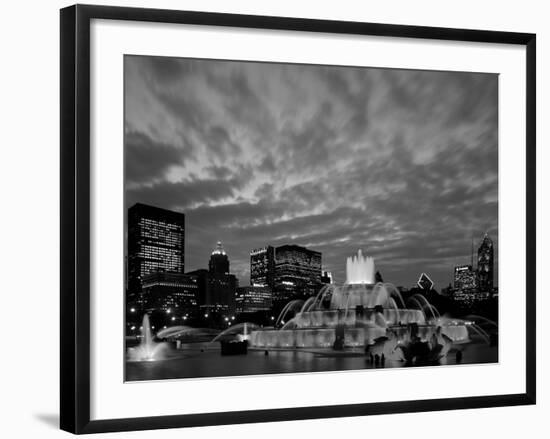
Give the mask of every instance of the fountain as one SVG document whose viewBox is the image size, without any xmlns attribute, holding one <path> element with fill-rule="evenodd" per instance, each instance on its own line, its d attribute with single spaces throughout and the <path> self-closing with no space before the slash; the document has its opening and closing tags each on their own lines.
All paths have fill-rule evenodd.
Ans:
<svg viewBox="0 0 550 439">
<path fill-rule="evenodd" d="M 142 337 L 140 343 L 137 347 L 129 348 L 128 351 L 128 361 L 156 361 L 164 358 L 164 352 L 167 346 L 165 343 L 158 343 L 153 340 L 148 314 L 145 314 L 142 321 L 141 331 Z"/>
<path fill-rule="evenodd" d="M 210 344 L 222 340 L 237 341 L 241 342 L 249 340 L 250 336 L 250 330 L 255 330 L 259 327 L 256 324 L 248 322 L 244 322 L 232 326 L 228 328 L 221 332 L 213 338 L 210 342 Z"/>
<path fill-rule="evenodd" d="M 219 340 L 221 349 L 221 355 L 246 355 L 248 351 L 248 346 L 250 334 L 249 333 L 249 329 L 256 329 L 258 326 L 252 323 L 244 322 L 233 326 L 223 331 L 212 340 L 210 343 L 211 344 Z"/>
<path fill-rule="evenodd" d="M 165 328 L 156 333 L 157 338 L 163 340 L 168 340 L 170 341 L 190 339 L 194 340 L 203 339 L 209 339 L 213 336 L 217 335 L 219 332 L 218 330 L 207 328 L 196 328 L 188 326 L 182 325 L 178 325 Z"/>
<path fill-rule="evenodd" d="M 285 307 L 278 320 L 283 326 L 279 329 L 256 330 L 251 332 L 249 342 L 251 347 L 260 348 L 330 348 L 334 349 L 361 348 L 368 354 L 381 358 L 414 362 L 418 359 L 437 359 L 446 355 L 453 343 L 469 342 L 468 322 L 441 318 L 435 308 L 421 295 L 415 295 L 406 302 L 412 305 L 407 307 L 398 289 L 390 283 L 376 282 L 376 271 L 373 258 L 364 256 L 360 249 L 356 256 L 348 257 L 346 263 L 346 282 L 342 285 L 325 285 L 315 297 L 303 302 L 293 301 Z M 298 309 L 294 317 L 285 322 L 284 318 L 289 311 Z"/>
</svg>

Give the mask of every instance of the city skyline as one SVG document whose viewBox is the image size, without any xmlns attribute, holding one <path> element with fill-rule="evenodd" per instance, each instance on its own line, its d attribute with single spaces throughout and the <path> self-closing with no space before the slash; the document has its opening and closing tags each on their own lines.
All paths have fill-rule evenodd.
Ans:
<svg viewBox="0 0 550 439">
<path fill-rule="evenodd" d="M 334 280 L 332 273 L 322 264 L 322 252 L 318 252 L 314 249 L 305 247 L 298 244 L 282 244 L 276 247 L 266 243 L 263 247 L 252 249 L 248 252 L 249 258 L 249 262 L 248 279 L 237 278 L 239 286 L 254 286 L 251 275 L 252 269 L 252 255 L 260 252 L 269 251 L 273 252 L 272 256 L 273 260 L 277 259 L 277 251 L 286 247 L 302 247 L 306 252 L 319 253 L 321 264 L 319 270 L 322 276 L 325 272 L 330 272 L 332 280 Z M 182 269 L 175 272 L 187 273 L 199 270 L 211 270 L 216 257 L 223 256 L 224 260 L 222 264 L 224 268 L 221 270 L 228 274 L 235 274 L 230 268 L 231 258 L 221 241 L 217 241 L 215 246 L 208 254 L 208 262 L 198 266 L 183 270 L 184 260 L 182 260 Z M 472 238 L 471 245 L 471 251 L 469 255 L 471 259 L 471 264 L 466 264 L 460 263 L 450 268 L 453 270 L 450 276 L 449 285 L 456 286 L 456 278 L 457 268 L 463 268 L 468 267 L 473 273 L 477 273 L 480 268 L 479 256 L 488 241 L 493 244 L 490 236 L 486 232 L 477 246 Z M 133 210 L 153 210 L 158 217 L 158 212 L 167 214 L 167 219 L 176 215 L 186 216 L 183 212 L 170 211 L 166 209 L 155 206 L 145 205 L 138 203 L 129 209 L 129 213 Z M 418 280 L 413 279 L 410 284 L 401 284 L 397 286 L 409 287 L 416 284 Z M 498 278 L 491 279 L 490 289 L 493 284 L 498 287 Z M 271 282 L 264 278 L 262 285 L 267 285 Z M 448 285 L 447 284 L 438 286 L 439 291 Z M 474 263 L 474 259 L 478 262 L 478 266 Z M 340 283 L 344 283 L 346 279 L 342 279 Z M 152 270 L 151 273 L 155 273 L 158 271 Z M 494 259 L 494 254 L 490 256 Z M 184 250 L 183 254 L 187 254 Z M 381 271 L 377 266 L 378 271 Z"/>
<path fill-rule="evenodd" d="M 138 201 L 186 213 L 186 271 L 204 267 L 218 240 L 223 242 L 231 261 L 231 269 L 243 286 L 249 283 L 249 250 L 269 245 L 297 244 L 323 253 L 323 271 L 332 271 L 336 282 L 344 282 L 345 258 L 360 249 L 373 257 L 386 282 L 410 287 L 424 271 L 435 281 L 438 290 L 452 282 L 454 266 L 469 262 L 469 242 L 474 236 L 477 243 L 487 231 L 498 250 L 498 157 L 497 138 L 498 80 L 495 75 L 483 74 L 272 64 L 127 56 L 125 60 L 125 121 L 126 207 Z M 498 285 L 498 252 L 495 252 L 495 285 Z"/>
</svg>

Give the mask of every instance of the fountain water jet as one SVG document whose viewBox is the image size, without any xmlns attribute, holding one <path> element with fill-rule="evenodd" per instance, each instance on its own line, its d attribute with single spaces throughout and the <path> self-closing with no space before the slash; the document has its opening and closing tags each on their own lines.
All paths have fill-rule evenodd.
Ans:
<svg viewBox="0 0 550 439">
<path fill-rule="evenodd" d="M 255 330 L 259 327 L 256 324 L 248 322 L 244 322 L 232 326 L 228 328 L 220 333 L 208 343 L 211 344 L 222 339 L 227 336 L 234 336 L 236 341 L 244 341 L 249 339 L 250 335 L 250 330 Z"/>
<path fill-rule="evenodd" d="M 180 339 L 188 337 L 192 337 L 196 338 L 201 337 L 211 337 L 216 335 L 220 332 L 218 330 L 207 328 L 196 328 L 188 326 L 180 325 L 182 326 L 173 326 L 160 330 L 157 334 L 157 338 L 162 339 Z"/>
<path fill-rule="evenodd" d="M 129 361 L 154 361 L 164 359 L 164 351 L 167 346 L 165 343 L 158 343 L 153 340 L 149 318 L 148 314 L 145 314 L 142 321 L 141 333 L 142 337 L 140 343 L 137 347 L 129 348 L 128 351 L 128 357 Z"/>
<path fill-rule="evenodd" d="M 275 327 L 285 324 L 285 319 L 288 313 L 292 312 L 296 313 L 302 309 L 305 304 L 303 300 L 297 299 L 289 302 L 285 306 L 281 311 L 275 323 Z"/>
<path fill-rule="evenodd" d="M 348 257 L 346 263 L 346 284 L 374 284 L 376 280 L 376 272 L 373 258 L 366 256 L 364 257 L 360 248 L 356 256 Z"/>
<path fill-rule="evenodd" d="M 312 296 L 305 301 L 300 311 L 300 312 L 304 312 L 309 310 L 309 308 L 313 305 L 316 300 L 316 296 Z"/>
</svg>

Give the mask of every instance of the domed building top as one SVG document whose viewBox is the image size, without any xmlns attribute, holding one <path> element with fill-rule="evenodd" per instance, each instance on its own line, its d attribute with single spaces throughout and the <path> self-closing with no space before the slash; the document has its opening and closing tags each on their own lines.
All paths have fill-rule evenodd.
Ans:
<svg viewBox="0 0 550 439">
<path fill-rule="evenodd" d="M 216 248 L 212 253 L 210 258 L 209 265 L 209 272 L 215 274 L 229 274 L 229 259 L 223 247 L 222 242 L 218 241 Z"/>
<path fill-rule="evenodd" d="M 212 255 L 226 255 L 226 253 L 221 242 L 222 241 L 218 241 L 216 247 L 216 248 L 212 253 Z"/>
</svg>

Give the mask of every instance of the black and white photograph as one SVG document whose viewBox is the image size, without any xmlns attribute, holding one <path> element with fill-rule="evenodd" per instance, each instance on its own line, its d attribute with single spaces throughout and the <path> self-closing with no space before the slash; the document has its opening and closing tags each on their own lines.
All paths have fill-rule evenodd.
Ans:
<svg viewBox="0 0 550 439">
<path fill-rule="evenodd" d="M 124 141 L 126 244 L 125 266 L 126 284 L 126 381 L 286 373 L 300 373 L 498 362 L 498 74 L 412 70 L 125 55 L 124 60 Z"/>
<path fill-rule="evenodd" d="M 549 349 L 545 270 L 550 264 L 550 148 L 550 86 L 550 29 L 544 1 L 462 0 L 452 9 L 435 0 L 379 2 L 266 0 L 96 1 L 81 3 L 32 1 L 5 3 L 3 86 L 2 248 L 3 286 L 2 437 L 54 439 L 71 434 L 170 439 L 257 439 L 403 436 L 421 439 L 434 432 L 448 439 L 513 438 L 548 429 L 550 381 L 545 378 Z"/>
</svg>

